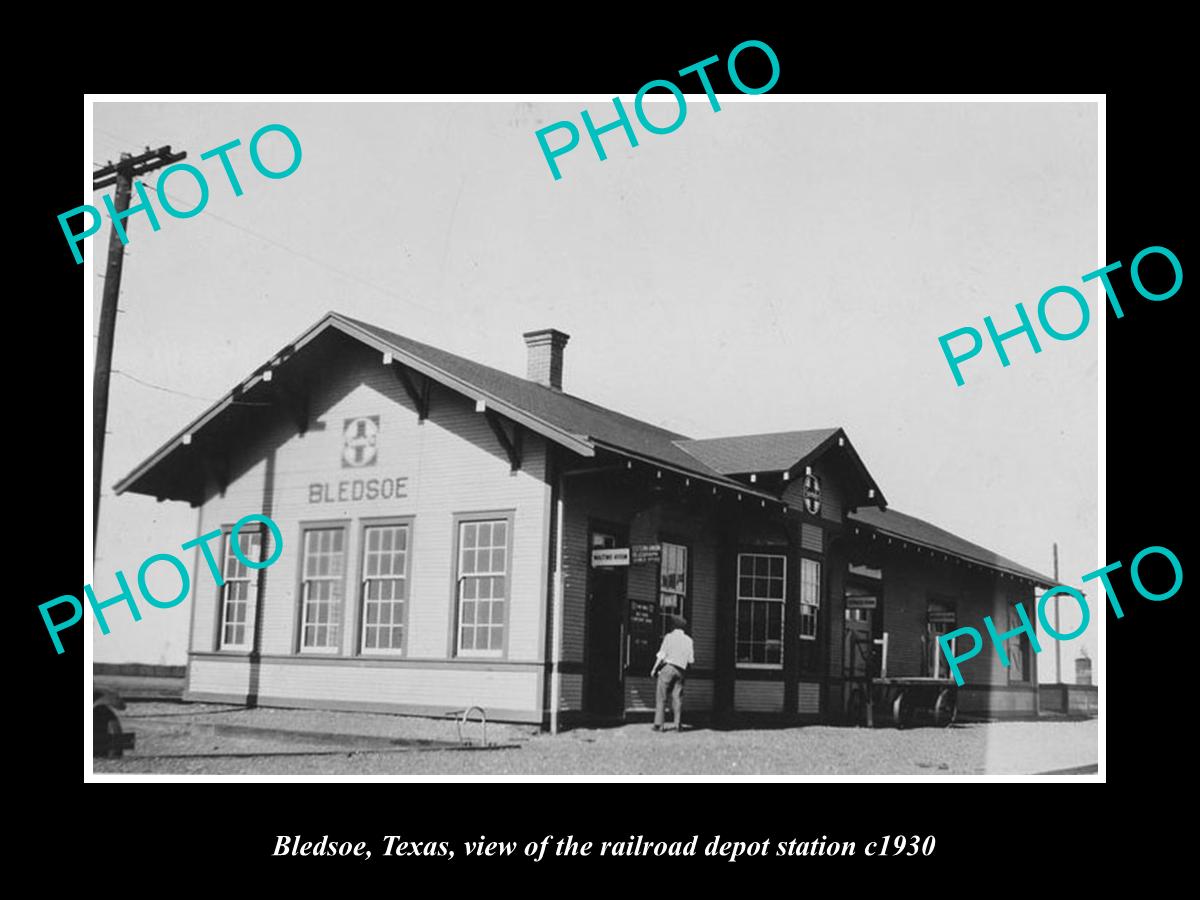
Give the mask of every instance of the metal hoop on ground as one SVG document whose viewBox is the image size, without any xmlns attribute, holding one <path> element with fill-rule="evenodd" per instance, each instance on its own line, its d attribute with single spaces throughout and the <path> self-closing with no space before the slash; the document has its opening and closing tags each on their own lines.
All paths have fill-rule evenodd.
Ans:
<svg viewBox="0 0 1200 900">
<path fill-rule="evenodd" d="M 464 734 L 464 727 L 470 720 L 471 714 L 477 711 L 482 729 L 482 739 L 480 746 L 487 747 L 487 722 L 485 710 L 481 706 L 473 705 L 464 709 L 448 711 L 445 715 L 455 717 L 459 741 L 464 745 L 468 745 L 472 742 Z"/>
</svg>

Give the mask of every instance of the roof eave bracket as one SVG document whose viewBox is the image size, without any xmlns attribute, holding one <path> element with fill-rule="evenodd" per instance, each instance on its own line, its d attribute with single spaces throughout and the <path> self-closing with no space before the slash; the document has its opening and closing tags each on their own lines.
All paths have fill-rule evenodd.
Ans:
<svg viewBox="0 0 1200 900">
<path fill-rule="evenodd" d="M 422 376 L 419 389 L 413 379 L 413 375 L 407 367 L 397 362 L 393 362 L 392 367 L 394 372 L 417 411 L 419 422 L 423 422 L 429 416 L 429 403 L 431 379 L 427 376 Z"/>
<path fill-rule="evenodd" d="M 490 409 L 485 409 L 484 414 L 491 429 L 507 455 L 513 472 L 519 471 L 521 467 L 523 444 L 523 430 L 519 424 L 512 422 L 512 433 L 511 438 L 505 428 L 500 416 Z"/>
</svg>

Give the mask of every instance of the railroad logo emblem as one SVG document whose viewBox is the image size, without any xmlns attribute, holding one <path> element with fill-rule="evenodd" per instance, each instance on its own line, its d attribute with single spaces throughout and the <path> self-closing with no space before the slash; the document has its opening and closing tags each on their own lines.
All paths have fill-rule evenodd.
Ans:
<svg viewBox="0 0 1200 900">
<path fill-rule="evenodd" d="M 803 484 L 803 496 L 805 508 L 807 512 L 813 515 L 819 514 L 821 507 L 821 487 L 819 478 L 811 473 L 805 476 Z"/>
<path fill-rule="evenodd" d="M 377 457 L 377 439 L 379 427 L 379 415 L 349 418 L 345 420 L 343 435 L 342 468 L 358 468 L 374 465 Z"/>
</svg>

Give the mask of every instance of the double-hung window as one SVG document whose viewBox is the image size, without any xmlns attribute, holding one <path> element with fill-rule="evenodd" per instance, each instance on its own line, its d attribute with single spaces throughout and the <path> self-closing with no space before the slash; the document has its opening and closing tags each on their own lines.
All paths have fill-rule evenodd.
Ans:
<svg viewBox="0 0 1200 900">
<path fill-rule="evenodd" d="M 815 640 L 817 635 L 818 615 L 820 604 L 821 587 L 820 583 L 821 565 L 818 561 L 804 557 L 801 561 L 801 583 L 799 637 L 803 640 Z"/>
<path fill-rule="evenodd" d="M 782 668 L 786 571 L 786 557 L 782 555 L 745 553 L 738 556 L 737 618 L 736 629 L 736 659 L 738 665 L 748 667 Z"/>
<path fill-rule="evenodd" d="M 346 532 L 343 526 L 324 528 L 313 528 L 305 531 L 302 549 L 301 620 L 301 652 L 340 652 L 342 611 L 344 596 Z"/>
<path fill-rule="evenodd" d="M 686 605 L 688 589 L 688 548 L 682 545 L 663 542 L 661 546 L 659 604 L 660 636 L 670 631 L 670 620 L 673 615 L 686 616 Z"/>
<path fill-rule="evenodd" d="M 509 524 L 506 519 L 467 520 L 459 522 L 457 573 L 457 654 L 464 656 L 502 656 L 504 649 L 504 634 L 509 582 L 508 575 L 509 565 L 508 554 Z"/>
<path fill-rule="evenodd" d="M 261 560 L 263 533 L 251 528 L 241 528 L 235 545 L 232 533 L 226 533 L 222 575 L 224 583 L 221 589 L 221 608 L 220 649 L 225 650 L 249 650 L 253 640 L 253 617 L 258 587 L 259 571 L 249 567 L 238 557 L 235 548 L 246 559 L 256 562 Z"/>
<path fill-rule="evenodd" d="M 363 576 L 362 593 L 363 613 L 361 650 L 366 653 L 403 653 L 408 590 L 409 526 L 405 524 L 370 525 L 363 531 Z"/>
</svg>

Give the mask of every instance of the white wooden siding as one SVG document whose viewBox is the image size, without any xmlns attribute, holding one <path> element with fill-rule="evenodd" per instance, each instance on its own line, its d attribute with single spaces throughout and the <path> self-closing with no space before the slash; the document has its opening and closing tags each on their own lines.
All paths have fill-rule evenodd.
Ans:
<svg viewBox="0 0 1200 900">
<path fill-rule="evenodd" d="M 328 701 L 335 703 L 365 703 L 452 709 L 472 705 L 510 710 L 538 710 L 541 674 L 538 670 L 487 671 L 481 672 L 465 669 L 311 664 L 267 660 L 262 662 L 259 672 L 259 696 L 273 700 Z M 249 680 L 249 662 L 202 659 L 192 659 L 189 693 L 245 695 Z"/>
<path fill-rule="evenodd" d="M 244 698 L 249 691 L 249 662 L 244 660 L 234 661 L 194 658 L 189 661 L 188 684 L 189 692 L 229 695 Z"/>
<path fill-rule="evenodd" d="M 541 674 L 537 671 L 492 671 L 482 672 L 460 669 L 432 668 L 304 665 L 268 662 L 263 664 L 260 683 L 260 695 L 267 697 L 298 699 L 317 699 L 349 702 L 366 700 L 400 705 L 445 706 L 447 710 L 472 705 L 508 709 L 533 710 L 538 708 Z"/>
<path fill-rule="evenodd" d="M 357 654 L 362 519 L 371 517 L 413 516 L 410 549 L 406 644 L 408 657 L 441 659 L 453 656 L 454 514 L 510 510 L 513 520 L 509 568 L 506 659 L 539 663 L 545 659 L 546 544 L 549 489 L 544 480 L 546 445 L 541 436 L 525 433 L 521 471 L 513 473 L 508 459 L 474 402 L 434 385 L 430 418 L 422 423 L 391 367 L 383 365 L 378 353 L 353 353 L 328 370 L 328 376 L 314 383 L 309 430 L 303 435 L 276 409 L 264 412 L 255 441 L 245 443 L 241 458 L 231 460 L 233 479 L 223 495 L 215 494 L 201 509 L 202 528 L 210 530 L 254 512 L 267 513 L 281 528 L 285 547 L 279 560 L 264 572 L 261 649 L 264 654 L 296 653 L 302 522 L 348 520 L 341 655 Z M 260 686 L 260 695 L 343 697 L 345 691 L 359 692 L 353 699 L 384 701 L 384 695 L 423 697 L 453 703 L 472 699 L 469 684 L 505 708 L 525 708 L 539 701 L 528 689 L 528 677 L 486 671 L 439 673 L 423 680 L 410 669 L 388 670 L 388 680 L 376 688 L 368 674 L 381 671 L 368 667 L 284 666 L 271 669 L 273 684 Z M 335 497 L 340 481 L 405 477 L 404 498 L 310 503 L 310 485 L 329 483 Z M 358 468 L 342 467 L 343 425 L 347 418 L 374 415 L 380 418 L 375 465 Z M 216 649 L 217 593 L 202 557 L 198 562 L 192 650 L 202 652 Z M 521 695 L 503 698 L 494 693 L 511 689 Z M 207 672 L 212 666 L 193 664 L 195 673 Z M 435 697 L 434 683 L 449 693 Z M 320 687 L 321 678 L 330 679 L 330 688 Z"/>
</svg>

